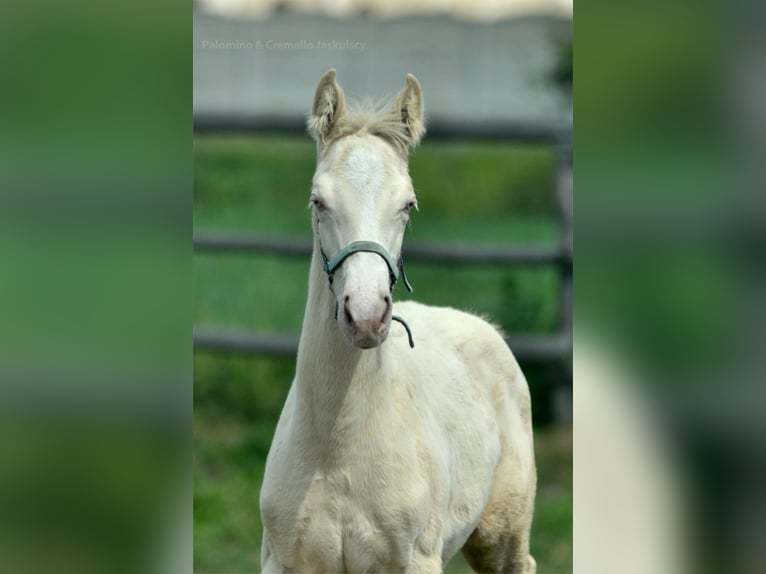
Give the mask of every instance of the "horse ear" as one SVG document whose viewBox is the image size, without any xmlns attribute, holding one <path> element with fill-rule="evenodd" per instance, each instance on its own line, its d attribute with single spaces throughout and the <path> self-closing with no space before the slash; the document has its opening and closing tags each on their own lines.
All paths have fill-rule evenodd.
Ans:
<svg viewBox="0 0 766 574">
<path fill-rule="evenodd" d="M 330 69 L 321 77 L 315 93 L 312 110 L 307 123 L 309 132 L 317 142 L 325 143 L 329 138 L 337 124 L 338 120 L 345 112 L 345 97 L 343 92 L 336 80 L 336 69 Z"/>
<path fill-rule="evenodd" d="M 394 102 L 394 112 L 400 117 L 406 128 L 409 136 L 409 143 L 410 147 L 417 145 L 425 132 L 424 111 L 423 97 L 421 85 L 416 78 L 412 74 L 408 74 L 406 78 L 406 85 L 397 96 Z"/>
</svg>

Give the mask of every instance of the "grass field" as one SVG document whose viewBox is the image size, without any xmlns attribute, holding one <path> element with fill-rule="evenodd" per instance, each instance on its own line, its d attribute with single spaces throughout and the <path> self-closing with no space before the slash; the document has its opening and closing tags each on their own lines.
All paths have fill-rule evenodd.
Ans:
<svg viewBox="0 0 766 574">
<path fill-rule="evenodd" d="M 195 357 L 195 555 L 195 571 L 213 573 L 257 573 L 261 531 L 257 500 L 266 457 L 276 421 L 295 369 L 291 360 L 215 356 L 199 353 Z M 484 144 L 426 143 L 411 159 L 411 171 L 421 210 L 415 214 L 404 241 L 547 244 L 556 240 L 557 229 L 553 211 L 554 160 L 553 151 L 544 147 L 516 147 Z M 310 238 L 308 194 L 315 161 L 313 144 L 307 138 L 255 137 L 207 137 L 195 139 L 195 231 L 224 230 Z M 284 260 L 268 256 L 216 255 L 195 255 L 195 324 L 287 333 L 299 332 L 307 288 L 308 261 Z M 407 273 L 415 288 L 414 298 L 427 303 L 454 306 L 486 315 L 509 332 L 551 332 L 555 327 L 559 281 L 554 269 L 445 268 L 426 264 L 408 264 Z M 571 434 L 566 428 L 540 427 L 535 431 L 540 483 L 532 545 L 541 573 L 571 573 Z M 525 367 L 532 391 L 536 421 L 542 421 L 548 382 L 544 367 Z M 452 574 L 467 571 L 458 557 L 447 569 Z M 405 291 L 397 290 L 396 298 L 407 298 Z"/>
</svg>

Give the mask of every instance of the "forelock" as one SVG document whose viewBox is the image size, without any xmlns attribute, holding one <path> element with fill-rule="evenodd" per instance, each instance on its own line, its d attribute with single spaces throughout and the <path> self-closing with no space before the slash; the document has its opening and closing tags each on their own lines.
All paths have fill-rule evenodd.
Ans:
<svg viewBox="0 0 766 574">
<path fill-rule="evenodd" d="M 381 138 L 394 147 L 399 154 L 406 159 L 409 145 L 409 135 L 406 126 L 398 115 L 393 110 L 391 102 L 387 100 L 382 100 L 377 102 L 368 99 L 355 102 L 351 102 L 335 128 L 332 139 L 327 142 L 327 147 L 339 139 L 350 135 L 366 133 Z"/>
</svg>

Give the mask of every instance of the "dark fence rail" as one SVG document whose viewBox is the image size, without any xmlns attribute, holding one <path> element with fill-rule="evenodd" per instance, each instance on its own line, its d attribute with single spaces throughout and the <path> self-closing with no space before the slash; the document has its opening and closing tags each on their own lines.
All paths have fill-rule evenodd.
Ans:
<svg viewBox="0 0 766 574">
<path fill-rule="evenodd" d="M 442 121 L 436 119 L 427 121 L 427 139 L 444 139 L 510 141 L 529 144 L 533 143 L 554 144 L 571 141 L 571 128 L 567 126 L 559 126 L 497 122 L 478 122 Z M 307 133 L 305 120 L 301 118 L 273 116 L 266 117 L 258 116 L 215 114 L 207 114 L 197 113 L 193 119 L 194 133 L 274 133 L 299 135 Z"/>
<path fill-rule="evenodd" d="M 505 246 L 497 246 L 458 244 L 439 245 L 419 243 L 407 243 L 403 248 L 403 255 L 406 261 L 440 264 L 481 265 L 521 265 L 528 266 L 571 265 L 572 258 L 571 253 L 566 246 L 530 246 L 514 248 Z M 313 247 L 310 240 L 222 233 L 204 232 L 194 236 L 194 252 L 261 254 L 272 254 L 280 256 L 305 258 L 311 255 Z"/>
<path fill-rule="evenodd" d="M 194 351 L 204 351 L 224 354 L 263 355 L 282 357 L 295 357 L 298 349 L 299 336 L 274 334 L 264 335 L 247 332 L 198 326 L 193 330 Z M 554 335 L 511 335 L 506 338 L 507 343 L 519 361 L 538 361 L 547 362 L 566 357 L 571 351 L 572 345 L 571 338 L 563 334 Z M 417 347 L 417 332 L 413 334 Z"/>
</svg>

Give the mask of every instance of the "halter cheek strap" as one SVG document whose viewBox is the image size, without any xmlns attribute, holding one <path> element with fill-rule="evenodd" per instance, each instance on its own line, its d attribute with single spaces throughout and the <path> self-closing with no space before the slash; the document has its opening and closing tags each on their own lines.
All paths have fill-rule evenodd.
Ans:
<svg viewBox="0 0 766 574">
<path fill-rule="evenodd" d="M 328 277 L 329 286 L 332 291 L 334 273 L 348 257 L 358 252 L 370 252 L 379 255 L 386 263 L 389 271 L 390 285 L 390 291 L 392 293 L 400 275 L 407 290 L 412 293 L 413 289 L 406 276 L 402 258 L 395 262 L 387 250 L 380 244 L 370 241 L 355 241 L 344 248 L 333 257 L 329 259 L 320 245 L 320 253 L 323 264 L 323 268 Z M 391 319 L 400 323 L 406 330 L 410 347 L 414 349 L 414 341 L 409 327 L 405 320 L 396 315 L 392 315 Z M 338 305 L 336 300 L 335 319 L 338 315 Z"/>
</svg>

